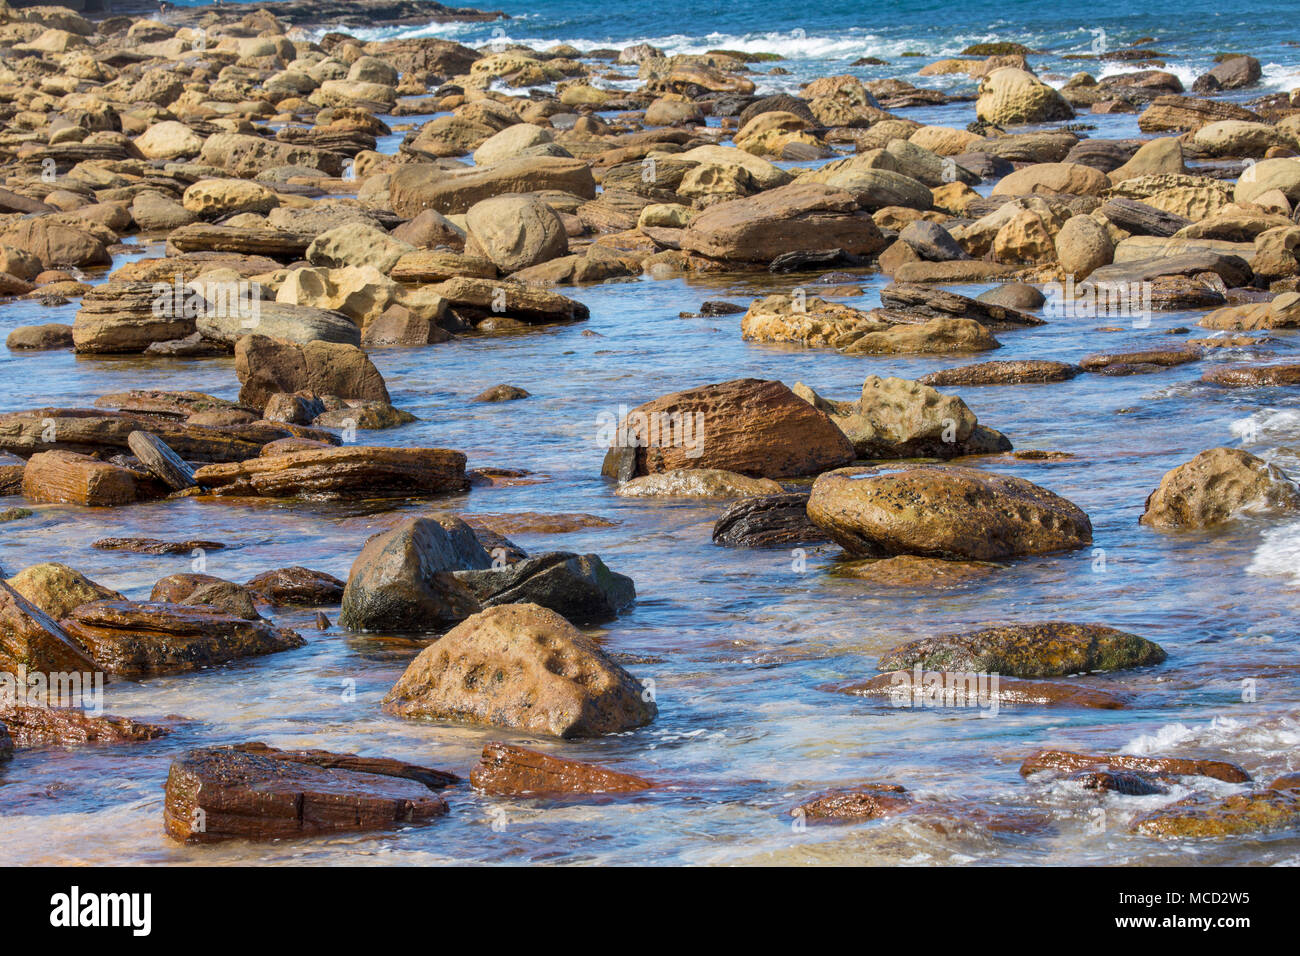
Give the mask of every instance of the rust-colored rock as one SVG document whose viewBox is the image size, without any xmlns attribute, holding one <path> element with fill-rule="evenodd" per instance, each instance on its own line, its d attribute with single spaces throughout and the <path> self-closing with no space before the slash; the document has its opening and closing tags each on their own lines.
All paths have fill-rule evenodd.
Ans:
<svg viewBox="0 0 1300 956">
<path fill-rule="evenodd" d="M 774 478 L 814 474 L 852 462 L 856 456 L 851 442 L 826 414 L 806 403 L 781 382 L 752 379 L 740 379 L 662 396 L 635 408 L 621 421 L 611 441 L 604 472 L 623 481 L 635 476 L 686 468 L 714 468 L 751 476 Z"/>
<path fill-rule="evenodd" d="M 173 763 L 167 780 L 164 810 L 164 829 L 171 838 L 186 843 L 210 843 L 235 838 L 262 840 L 384 829 L 427 822 L 448 812 L 447 804 L 423 783 L 402 777 L 337 767 L 326 767 L 275 757 L 263 752 L 242 752 L 234 749 L 204 748 L 187 752 Z"/>
<path fill-rule="evenodd" d="M 250 333 L 239 339 L 235 346 L 235 370 L 241 386 L 239 401 L 248 407 L 265 408 L 272 396 L 278 393 L 314 392 L 319 395 L 335 395 L 341 398 L 390 403 L 390 396 L 382 376 L 364 351 L 350 344 L 316 341 L 301 344 Z"/>
<path fill-rule="evenodd" d="M 979 363 L 930 373 L 918 379 L 921 383 L 934 387 L 957 386 L 1007 385 L 1054 383 L 1068 380 L 1080 374 L 1079 366 L 1062 362 L 1043 360 L 1009 360 Z"/>
<path fill-rule="evenodd" d="M 518 796 L 623 793 L 645 791 L 655 785 L 642 777 L 613 770 L 583 761 L 560 758 L 533 750 L 501 743 L 490 743 L 484 747 L 480 763 L 471 773 L 470 782 L 477 789 L 490 794 Z"/>
<path fill-rule="evenodd" d="M 341 600 L 344 588 L 344 582 L 324 572 L 295 566 L 264 572 L 247 581 L 244 586 L 261 600 L 273 606 L 314 606 L 336 604 Z"/>
<path fill-rule="evenodd" d="M 824 690 L 870 698 L 885 698 L 896 707 L 949 706 L 1008 706 L 1012 707 L 1031 706 L 1102 709 L 1122 709 L 1132 701 L 1130 697 L 1076 682 L 1024 680 L 999 675 L 996 688 L 986 679 L 982 688 L 978 679 L 972 680 L 968 674 L 918 670 L 889 671 L 866 680 L 828 686 Z"/>
<path fill-rule="evenodd" d="M 1134 819 L 1130 826 L 1132 832 L 1160 838 L 1219 838 L 1257 834 L 1280 829 L 1293 829 L 1300 825 L 1300 791 L 1268 789 L 1216 798 L 1205 795 L 1198 795 L 1144 814 Z"/>
<path fill-rule="evenodd" d="M 156 740 L 172 732 L 169 727 L 111 715 L 94 715 L 75 708 L 32 706 L 5 706 L 0 700 L 0 724 L 7 726 L 16 746 L 22 749 L 51 746 L 68 746 L 82 744 L 116 744 Z"/>
<path fill-rule="evenodd" d="M 111 507 L 129 504 L 141 498 L 141 490 L 137 484 L 138 474 L 125 468 L 72 452 L 55 450 L 33 455 L 28 461 L 23 478 L 23 494 L 30 502 L 74 504 L 95 507 Z"/>
<path fill-rule="evenodd" d="M 349 445 L 344 447 L 312 449 L 240 462 L 205 466 L 195 471 L 196 480 L 219 496 L 227 496 L 345 500 L 435 496 L 469 489 L 464 454 L 455 450 L 428 448 L 400 448 Z"/>
<path fill-rule="evenodd" d="M 1054 771 L 1071 774 L 1089 770 L 1101 770 L 1148 773 L 1163 776 L 1205 776 L 1231 783 L 1247 783 L 1252 779 L 1245 770 L 1235 764 L 1223 761 L 1196 759 L 1153 757 L 1118 754 L 1087 754 L 1047 749 L 1028 756 L 1019 770 L 1024 777 L 1044 771 Z"/>
<path fill-rule="evenodd" d="M 895 784 L 871 784 L 856 790 L 826 794 L 793 808 L 790 812 L 790 816 L 812 822 L 835 821 L 858 821 L 875 819 L 896 814 L 914 808 L 915 802 L 902 786 Z"/>
<path fill-rule="evenodd" d="M 7 583 L 0 580 L 0 670 L 16 674 L 22 667 L 31 672 L 95 672 L 100 670 L 82 645 L 49 616 Z"/>
<path fill-rule="evenodd" d="M 191 671 L 247 657 L 263 655 L 304 646 L 303 638 L 291 630 L 277 628 L 263 621 L 244 620 L 210 607 L 123 601 L 101 601 L 82 605 L 60 623 L 70 637 L 87 648 L 99 667 L 111 674 L 134 678 Z"/>
</svg>

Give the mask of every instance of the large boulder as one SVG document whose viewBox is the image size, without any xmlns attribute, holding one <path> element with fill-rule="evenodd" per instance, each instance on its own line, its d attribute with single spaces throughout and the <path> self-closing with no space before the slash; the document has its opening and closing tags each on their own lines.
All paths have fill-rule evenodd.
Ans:
<svg viewBox="0 0 1300 956">
<path fill-rule="evenodd" d="M 681 248 L 717 259 L 765 264 L 788 253 L 839 250 L 850 255 L 869 256 L 883 249 L 887 244 L 874 222 L 849 192 L 812 182 L 790 184 L 747 198 L 720 203 L 709 208 L 695 218 L 680 237 Z"/>
<path fill-rule="evenodd" d="M 855 457 L 852 443 L 824 413 L 807 404 L 781 382 L 752 379 L 740 379 L 665 395 L 633 409 L 619 423 L 608 422 L 611 434 L 604 472 L 623 481 L 636 476 L 687 468 L 714 468 L 752 476 L 775 478 L 809 475 L 850 463 Z"/>
<path fill-rule="evenodd" d="M 568 240 L 564 224 L 554 210 L 542 200 L 532 196 L 501 196 L 475 203 L 466 214 L 466 223 L 469 239 L 476 253 L 480 253 L 495 264 L 503 273 L 510 273 L 566 255 L 569 251 Z"/>
<path fill-rule="evenodd" d="M 342 598 L 341 625 L 357 630 L 400 631 L 441 630 L 451 626 L 480 610 L 480 604 L 471 591 L 454 576 L 453 572 L 491 567 L 491 559 L 467 524 L 454 518 L 414 518 L 408 519 L 393 529 L 369 539 L 352 567 Z"/>
<path fill-rule="evenodd" d="M 1247 167 L 1238 178 L 1232 198 L 1238 203 L 1250 203 L 1266 193 L 1276 189 L 1282 192 L 1292 204 L 1300 202 L 1300 158 L 1277 158 L 1263 160 Z M 6 241 L 0 237 L 0 242 Z"/>
<path fill-rule="evenodd" d="M 386 275 L 403 255 L 415 251 L 415 247 L 398 239 L 374 226 L 354 222 L 335 227 L 319 234 L 307 249 L 305 258 L 313 265 L 330 268 L 372 266 Z"/>
<path fill-rule="evenodd" d="M 809 516 L 849 553 L 865 556 L 912 554 L 959 560 L 992 560 L 1083 548 L 1092 542 L 1092 526 L 1086 514 L 1073 503 L 1024 479 L 960 467 L 919 466 L 892 473 L 857 476 L 833 472 L 817 478 L 808 505 Z"/>
<path fill-rule="evenodd" d="M 1190 461 L 1166 473 L 1157 489 L 1148 497 L 1140 523 L 1157 528 L 1204 528 L 1224 522 L 1241 512 L 1285 511 L 1300 508 L 1300 489 L 1276 467 L 1243 450 L 1221 447 L 1204 451 Z"/>
<path fill-rule="evenodd" d="M 301 344 L 257 334 L 250 334 L 239 338 L 235 346 L 235 370 L 241 385 L 239 401 L 249 407 L 264 408 L 273 394 L 310 391 L 320 395 L 334 395 L 342 398 L 389 403 L 390 397 L 382 376 L 364 351 L 350 344 L 313 341 Z"/>
<path fill-rule="evenodd" d="M 384 709 L 401 717 L 491 725 L 566 738 L 595 736 L 625 732 L 652 722 L 658 711 L 651 694 L 597 645 L 557 613 L 533 604 L 510 604 L 492 607 L 466 620 L 420 653 L 385 698 Z"/>
<path fill-rule="evenodd" d="M 21 220 L 11 225 L 0 237 L 0 246 L 9 246 L 35 256 L 46 270 L 68 267 L 92 267 L 109 265 L 112 259 L 104 243 L 89 231 L 56 220 L 52 217 L 45 216 Z"/>
<path fill-rule="evenodd" d="M 1024 167 L 1004 177 L 993 189 L 992 196 L 1054 195 L 1059 194 L 1089 196 L 1099 195 L 1110 186 L 1110 181 L 1105 174 L 1092 167 L 1074 163 L 1061 162 L 1057 163 L 1040 163 Z"/>
<path fill-rule="evenodd" d="M 1013 67 L 1006 67 L 992 71 L 980 81 L 975 113 L 979 120 L 998 126 L 1047 122 L 1073 118 L 1074 111 L 1061 94 L 1029 72 Z"/>
</svg>

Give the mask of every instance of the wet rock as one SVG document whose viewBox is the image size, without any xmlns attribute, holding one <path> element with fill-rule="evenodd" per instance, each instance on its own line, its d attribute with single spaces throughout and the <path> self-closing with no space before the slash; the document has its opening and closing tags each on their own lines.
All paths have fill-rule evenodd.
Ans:
<svg viewBox="0 0 1300 956">
<path fill-rule="evenodd" d="M 861 789 L 827 794 L 793 808 L 789 813 L 793 817 L 813 822 L 858 821 L 876 819 L 894 815 L 912 809 L 915 805 L 914 800 L 901 785 L 894 784 L 870 784 Z"/>
<path fill-rule="evenodd" d="M 687 468 L 714 468 L 751 476 L 778 478 L 811 474 L 853 462 L 855 455 L 851 443 L 823 412 L 813 408 L 780 382 L 740 379 L 663 396 L 634 408 L 616 427 L 602 473 L 621 479 Z"/>
<path fill-rule="evenodd" d="M 734 503 L 720 516 L 713 529 L 712 540 L 717 544 L 730 547 L 783 548 L 801 544 L 818 543 L 827 540 L 826 533 L 809 520 L 806 510 L 808 495 L 799 493 L 782 493 L 768 496 L 742 499 Z"/>
<path fill-rule="evenodd" d="M 922 670 L 919 666 L 911 670 L 890 671 L 865 680 L 824 687 L 828 691 L 869 698 L 887 698 L 894 707 L 973 706 L 988 707 L 996 701 L 997 705 L 1010 707 L 1035 706 L 1099 709 L 1121 709 L 1131 704 L 1131 697 L 1080 683 L 1027 680 L 998 675 L 996 686 L 988 679 L 981 680 L 973 674 Z"/>
<path fill-rule="evenodd" d="M 1134 772 L 1116 772 L 1100 770 L 1079 772 L 1069 778 L 1073 782 L 1077 783 L 1087 790 L 1114 792 L 1129 796 L 1141 796 L 1166 793 L 1165 787 L 1148 775 Z"/>
<path fill-rule="evenodd" d="M 500 743 L 490 743 L 484 747 L 480 762 L 471 773 L 470 780 L 475 789 L 494 795 L 517 796 L 537 796 L 624 793 L 641 792 L 655 787 L 652 782 L 641 777 L 613 770 L 583 761 L 560 758 L 532 750 Z"/>
<path fill-rule="evenodd" d="M 289 606 L 308 606 L 333 605 L 341 602 L 346 583 L 326 573 L 295 566 L 264 572 L 245 582 L 244 587 L 262 601 L 274 607 Z"/>
<path fill-rule="evenodd" d="M 778 483 L 766 478 L 751 478 L 731 472 L 714 469 L 678 469 L 650 475 L 642 476 L 623 483 L 614 492 L 621 497 L 690 498 L 727 498 L 754 497 L 781 493 L 782 489 Z"/>
<path fill-rule="evenodd" d="M 326 767 L 276 757 L 264 752 L 243 752 L 231 749 L 205 748 L 187 752 L 173 763 L 167 780 L 163 826 L 170 838 L 186 843 L 210 843 L 237 838 L 261 840 L 299 837 L 327 833 L 388 829 L 427 822 L 449 812 L 446 803 L 422 782 L 375 771 L 372 763 L 363 771 L 340 766 Z"/>
<path fill-rule="evenodd" d="M 220 579 L 196 583 L 194 587 L 187 591 L 182 587 L 168 588 L 168 579 L 164 579 L 156 584 L 150 598 L 151 602 L 168 601 L 184 605 L 210 607 L 236 618 L 249 621 L 261 621 L 262 617 L 256 608 L 252 593 L 240 585 Z M 176 593 L 164 597 L 160 592 L 172 591 Z M 173 577 L 191 577 L 188 575 L 178 575 Z"/>
<path fill-rule="evenodd" d="M 156 555 L 177 554 L 191 554 L 194 550 L 211 551 L 221 550 L 227 547 L 223 543 L 209 540 L 195 539 L 183 541 L 173 541 L 144 537 L 116 537 L 95 540 L 91 546 L 96 549 Z"/>
<path fill-rule="evenodd" d="M 1201 350 L 1194 348 L 1182 348 L 1178 349 L 1154 349 L 1123 353 L 1096 353 L 1083 357 L 1078 365 L 1086 371 L 1106 374 L 1117 367 L 1150 366 L 1158 369 L 1178 366 L 1201 360 L 1203 356 Z"/>
<path fill-rule="evenodd" d="M 509 604 L 535 604 L 553 611 L 576 623 L 585 625 L 609 621 L 635 600 L 636 592 L 632 578 L 611 571 L 596 554 L 578 555 L 571 552 L 552 552 L 520 560 L 507 567 L 456 571 L 454 577 L 485 607 Z"/>
<path fill-rule="evenodd" d="M 861 210 L 856 199 L 847 192 L 818 183 L 794 183 L 749 197 L 716 204 L 695 217 L 681 236 L 681 248 L 720 260 L 766 264 L 787 253 L 838 249 L 851 255 L 869 256 L 883 249 L 886 243 L 868 214 Z"/>
<path fill-rule="evenodd" d="M 59 624 L 5 582 L 0 582 L 0 670 L 17 674 L 22 667 L 31 672 L 78 672 L 87 673 L 100 671 L 85 648 Z"/>
<path fill-rule="evenodd" d="M 877 668 L 883 671 L 901 670 L 916 665 L 926 669 L 946 671 L 1006 674 L 1015 677 L 1035 678 L 1063 676 L 1080 672 L 1116 670 L 1164 662 L 1167 654 L 1157 645 L 1141 637 L 1100 625 L 1047 622 L 1040 624 L 1015 624 L 995 626 L 968 633 L 948 635 L 911 641 L 894 649 L 881 658 Z"/>
<path fill-rule="evenodd" d="M 1207 370 L 1202 376 L 1202 381 L 1221 386 L 1242 388 L 1288 386 L 1300 384 L 1300 364 L 1289 364 L 1285 365 L 1261 366 L 1238 365 L 1222 366 Z"/>
<path fill-rule="evenodd" d="M 501 384 L 486 390 L 473 398 L 473 402 L 498 402 L 519 400 L 530 397 L 530 393 L 521 388 L 506 384 Z"/>
<path fill-rule="evenodd" d="M 821 475 L 814 484 L 808 507 L 809 517 L 849 553 L 872 557 L 911 554 L 960 560 L 988 560 L 1082 548 L 1092 542 L 1092 526 L 1085 512 L 1067 500 L 1026 480 L 967 468 L 930 466 L 911 468 L 900 472 L 856 478 L 836 473 Z"/>
<path fill-rule="evenodd" d="M 1253 57 L 1245 55 L 1230 57 L 1217 64 L 1214 68 L 1198 77 L 1193 85 L 1194 92 L 1211 93 L 1223 90 L 1237 89 L 1253 85 L 1259 82 L 1262 76 L 1262 69 L 1258 60 Z"/>
<path fill-rule="evenodd" d="M 1157 528 L 1205 528 L 1227 521 L 1240 512 L 1288 511 L 1300 508 L 1300 489 L 1276 467 L 1240 449 L 1216 448 L 1203 452 L 1190 461 L 1166 473 L 1157 489 L 1148 498 L 1140 523 Z"/>
<path fill-rule="evenodd" d="M 1300 824 L 1300 791 L 1272 789 L 1235 794 L 1221 798 L 1199 795 L 1144 814 L 1134 819 L 1130 826 L 1132 832 L 1159 838 L 1220 838 L 1258 834 L 1281 829 L 1293 829 Z"/>
<path fill-rule="evenodd" d="M 742 336 L 746 341 L 769 342 L 792 342 L 811 347 L 843 347 L 866 333 L 889 328 L 889 322 L 875 312 L 869 312 L 839 303 L 832 303 L 815 296 L 802 299 L 778 294 L 754 300 L 741 321 Z"/>
<path fill-rule="evenodd" d="M 110 674 L 130 678 L 187 672 L 252 656 L 260 656 L 304 646 L 304 640 L 292 630 L 276 628 L 266 622 L 243 620 L 213 608 L 159 603 L 120 601 L 100 601 L 81 605 L 60 623 L 71 637 L 89 650 L 97 665 Z"/>
<path fill-rule="evenodd" d="M 1258 330 L 1300 327 L 1300 294 L 1292 292 L 1279 294 L 1269 302 L 1235 305 L 1216 310 L 1202 317 L 1197 323 L 1200 327 L 1221 330 Z"/>
<path fill-rule="evenodd" d="M 141 498 L 142 490 L 137 484 L 138 474 L 125 468 L 71 452 L 54 450 L 33 455 L 28 461 L 23 478 L 23 494 L 29 502 L 73 504 L 94 507 L 111 507 L 129 504 Z"/>
<path fill-rule="evenodd" d="M 363 351 L 351 345 L 318 341 L 299 344 L 251 333 L 239 339 L 235 347 L 235 369 L 241 385 L 240 403 L 262 409 L 273 394 L 307 391 L 349 399 L 390 402 L 390 397 L 382 375 Z"/>
<path fill-rule="evenodd" d="M 919 322 L 929 318 L 959 318 L 973 320 L 995 330 L 1035 327 L 1046 324 L 1044 320 L 1021 310 L 996 303 L 988 299 L 975 299 L 955 293 L 922 285 L 898 282 L 881 290 L 882 311 L 889 319 Z"/>
<path fill-rule="evenodd" d="M 558 293 L 513 281 L 495 281 L 466 277 L 454 277 L 431 288 L 446 302 L 447 308 L 472 325 L 486 319 L 513 319 L 526 324 L 584 321 L 589 317 L 589 309 L 581 303 Z"/>
<path fill-rule="evenodd" d="M 1118 754 L 1087 754 L 1048 749 L 1034 753 L 1021 764 L 1020 773 L 1027 777 L 1039 772 L 1052 771 L 1071 774 L 1087 771 L 1128 772 L 1154 775 L 1160 778 L 1170 778 L 1182 776 L 1204 776 L 1232 783 L 1245 783 L 1252 779 L 1243 768 L 1229 762 L 1199 759 L 1171 758 Z"/>
<path fill-rule="evenodd" d="M 889 587 L 940 589 L 958 587 L 985 579 L 999 570 L 1001 565 L 981 562 L 963 562 L 908 555 L 899 555 L 891 558 L 867 559 L 838 564 L 831 571 L 837 576 L 865 580 L 875 585 Z"/>
<path fill-rule="evenodd" d="M 77 708 L 33 706 L 7 706 L 0 700 L 0 725 L 6 726 L 15 746 L 21 749 L 44 747 L 63 747 L 84 744 L 118 744 L 151 741 L 168 735 L 171 731 L 169 727 L 111 715 L 93 715 Z"/>
<path fill-rule="evenodd" d="M 658 710 L 636 679 L 560 615 L 533 604 L 491 607 L 467 620 L 420 653 L 384 700 L 385 710 L 402 717 L 492 725 L 568 738 L 624 732 L 650 723 Z"/>
<path fill-rule="evenodd" d="M 491 567 L 491 559 L 467 524 L 455 518 L 410 518 L 390 531 L 369 538 L 353 565 L 343 594 L 340 624 L 351 629 L 402 631 L 443 629 L 479 611 L 481 605 L 472 592 L 451 572 Z"/>
<path fill-rule="evenodd" d="M 343 447 L 313 448 L 276 455 L 268 455 L 237 463 L 206 465 L 195 472 L 197 482 L 219 496 L 351 500 L 428 497 L 466 490 L 470 485 L 465 473 L 465 456 L 456 450 L 429 448 L 401 448 L 350 445 Z"/>
<path fill-rule="evenodd" d="M 163 442 L 157 436 L 145 431 L 133 431 L 128 436 L 128 445 L 145 468 L 154 476 L 170 488 L 178 491 L 197 486 L 192 468 Z"/>
<path fill-rule="evenodd" d="M 979 363 L 930 373 L 917 380 L 922 384 L 939 387 L 1052 383 L 1066 381 L 1075 377 L 1082 371 L 1079 366 L 1061 362 L 1044 360 L 1013 360 Z"/>
<path fill-rule="evenodd" d="M 87 578 L 79 572 L 65 565 L 57 563 L 45 563 L 28 567 L 8 580 L 8 584 L 20 595 L 54 620 L 61 620 L 82 604 L 100 600 L 124 600 L 124 596 Z"/>
</svg>

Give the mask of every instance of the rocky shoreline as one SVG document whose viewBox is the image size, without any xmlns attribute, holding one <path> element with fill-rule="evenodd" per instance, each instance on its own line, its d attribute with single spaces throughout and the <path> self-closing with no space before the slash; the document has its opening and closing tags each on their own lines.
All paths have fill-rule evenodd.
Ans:
<svg viewBox="0 0 1300 956">
<path fill-rule="evenodd" d="M 489 346 L 590 320 L 582 289 L 609 279 L 803 275 L 804 285 L 740 302 L 709 300 L 692 313 L 730 324 L 738 341 L 834 353 L 863 367 L 860 395 L 831 399 L 803 382 L 741 377 L 652 396 L 612 421 L 602 470 L 610 495 L 634 506 L 681 500 L 717 504 L 713 542 L 743 556 L 815 543 L 840 550 L 837 576 L 903 589 L 991 582 L 1014 561 L 1090 550 L 1095 528 L 1085 509 L 1049 488 L 998 469 L 1021 450 L 998 426 L 998 386 L 1049 388 L 1082 376 L 1158 376 L 1216 353 L 1286 338 L 1300 325 L 1300 93 L 1229 99 L 1261 78 L 1253 56 L 1228 56 L 1189 89 L 1155 65 L 1098 78 L 1084 71 L 1052 87 L 1015 44 L 926 65 L 921 75 L 964 73 L 978 83 L 969 99 L 899 81 L 823 76 L 794 94 L 758 95 L 763 59 L 724 53 L 673 57 L 646 45 L 618 51 L 467 47 L 444 39 L 357 40 L 349 26 L 503 17 L 425 2 L 222 6 L 92 22 L 65 8 L 0 8 L 0 165 L 0 292 L 10 304 L 78 305 L 75 322 L 22 325 L 7 338 L 14 355 L 54 350 L 137 361 L 138 387 L 94 396 L 85 407 L 27 407 L 0 412 L 0 490 L 27 505 L 119 509 L 178 502 L 363 503 L 383 510 L 531 479 L 525 471 L 485 467 L 457 448 L 411 446 L 401 431 L 416 421 L 375 360 L 386 349 L 436 353 L 467 341 Z M 640 586 L 596 553 L 524 550 L 506 534 L 589 526 L 595 515 L 428 514 L 355 542 L 347 580 L 304 566 L 266 569 L 243 583 L 198 571 L 164 577 L 138 602 L 62 563 L 37 563 L 0 582 L 0 676 L 91 674 L 114 683 L 192 672 L 299 650 L 337 626 L 355 636 L 405 634 L 423 645 L 378 707 L 397 719 L 500 729 L 478 767 L 437 770 L 392 759 L 215 739 L 180 753 L 170 769 L 162 827 L 174 841 L 197 844 L 439 824 L 465 790 L 522 800 L 657 800 L 696 786 L 637 766 L 607 767 L 564 757 L 562 741 L 640 732 L 661 716 L 653 683 L 619 655 L 616 621 L 634 612 Z M 1136 817 L 1129 831 L 1149 838 L 1216 837 L 1300 828 L 1300 790 L 1293 774 L 1261 787 L 1246 768 L 1194 754 L 1155 756 L 1027 752 L 1023 805 L 1010 808 L 931 800 L 891 781 L 812 795 L 789 810 L 798 824 L 905 816 L 926 825 L 1036 834 L 1051 825 L 1032 809 L 1032 785 L 1067 780 L 1082 805 L 1098 792 L 1129 797 L 1194 792 Z M 860 698 L 978 696 L 982 706 L 1124 709 L 1132 701 L 1104 678 L 1167 665 L 1158 637 L 1043 614 L 899 642 L 878 659 L 879 674 L 824 689 Z M 1277 466 L 1239 448 L 1211 447 L 1168 472 L 1133 513 L 1149 535 L 1220 528 L 1249 516 L 1300 515 L 1300 486 Z M 52 746 L 164 746 L 173 725 L 73 710 L 46 699 L 0 701 L 0 774 L 21 774 L 25 751 Z M 1092 353 L 1077 362 L 993 359 L 1005 341 L 1050 334 L 1054 322 L 1148 323 L 1158 311 L 1196 312 L 1198 333 L 1152 334 L 1150 348 Z M 227 397 L 150 387 L 149 369 L 219 358 L 234 364 Z M 1208 366 L 1203 381 L 1220 389 L 1287 389 L 1300 383 L 1300 364 L 1257 361 Z M 147 554 L 219 551 L 222 541 L 113 537 L 92 547 Z M 1090 139 L 1076 120 L 1117 112 L 1136 112 L 1143 140 Z M 938 103 L 970 103 L 965 128 L 919 124 L 907 111 Z M 915 380 L 889 374 L 891 359 L 936 356 L 951 365 Z M 866 274 L 889 276 L 875 309 L 849 304 Z M 276 623 L 283 607 L 317 613 L 315 636 Z M 527 390 L 502 382 L 474 402 L 528 401 Z M 949 685 L 970 676 L 1008 678 L 1000 689 Z M 978 412 L 949 390 L 976 386 Z M 514 736 L 551 742 L 546 753 L 515 745 Z M 314 41 L 300 27 L 338 26 Z"/>
</svg>

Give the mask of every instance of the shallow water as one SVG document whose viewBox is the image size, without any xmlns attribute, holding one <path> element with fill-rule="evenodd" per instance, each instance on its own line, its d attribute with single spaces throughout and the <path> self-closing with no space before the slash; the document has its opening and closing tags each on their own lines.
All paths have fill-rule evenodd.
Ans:
<svg viewBox="0 0 1300 956">
<path fill-rule="evenodd" d="M 1300 398 L 1293 389 L 1217 390 L 1198 381 L 1208 363 L 1264 358 L 1264 350 L 1221 349 L 1202 362 L 1137 377 L 1082 376 L 1059 385 L 949 389 L 1020 448 L 1070 453 L 1064 461 L 1020 461 L 1001 456 L 974 463 L 1035 481 L 1084 507 L 1095 525 L 1094 549 L 1013 562 L 988 578 L 952 589 L 897 589 L 830 574 L 838 548 L 810 547 L 802 571 L 792 551 L 737 551 L 713 546 L 709 532 L 723 505 L 618 498 L 600 474 L 599 416 L 674 390 L 745 376 L 805 382 L 831 398 L 854 398 L 867 374 L 915 376 L 985 358 L 1077 360 L 1089 353 L 1176 345 L 1196 314 L 1156 313 L 1150 328 L 1099 331 L 1114 320 L 1056 318 L 1042 328 L 998 333 L 1004 348 L 984 356 L 867 358 L 741 342 L 738 317 L 679 319 L 706 298 L 738 301 L 802 286 L 815 293 L 815 277 L 757 275 L 614 281 L 571 291 L 592 310 L 590 322 L 515 335 L 372 353 L 398 405 L 421 419 L 401 429 L 361 434 L 367 444 L 442 446 L 464 450 L 472 467 L 529 468 L 541 481 L 386 509 L 333 504 L 178 500 L 112 510 L 37 505 L 35 517 L 0 526 L 0 564 L 10 573 L 39 561 L 62 561 L 133 598 L 145 598 L 158 577 L 192 569 L 191 558 L 96 551 L 89 545 L 105 535 L 219 539 L 231 547 L 204 555 L 206 572 L 241 582 L 267 569 L 300 563 L 344 577 L 366 537 L 412 513 L 590 512 L 619 524 L 559 535 L 513 535 L 525 549 L 593 552 L 637 582 L 636 607 L 597 633 L 638 678 L 654 680 L 660 716 L 649 728 L 596 740 L 561 743 L 497 730 L 401 721 L 381 713 L 378 702 L 422 645 L 418 639 L 315 630 L 313 610 L 277 614 L 276 622 L 302 631 L 306 648 L 194 674 L 107 686 L 105 710 L 142 719 L 185 717 L 169 739 L 124 747 L 29 751 L 0 769 L 0 841 L 6 861 L 29 863 L 457 862 L 652 863 L 1300 863 L 1300 838 L 1290 835 L 1235 841 L 1159 842 L 1125 833 L 1133 814 L 1184 795 L 1103 798 L 1068 784 L 1024 783 L 1018 761 L 1039 747 L 1229 758 L 1261 779 L 1299 769 L 1300 523 L 1249 517 L 1213 533 L 1165 534 L 1138 526 L 1144 500 L 1166 470 L 1217 444 L 1245 447 L 1300 475 Z M 491 799 L 461 787 L 448 793 L 452 814 L 428 826 L 381 834 L 195 848 L 175 846 L 161 832 L 162 785 L 173 756 L 192 746 L 248 740 L 391 756 L 467 774 L 485 741 L 507 740 L 644 774 L 668 785 L 648 796 L 614 802 L 564 803 Z M 1163 666 L 1093 679 L 1136 696 L 1134 706 L 1120 711 L 907 709 L 826 692 L 823 685 L 870 676 L 881 653 L 908 638 L 991 621 L 1101 622 L 1157 640 L 1171 655 Z M 195 389 L 234 399 L 238 389 L 231 360 L 163 361 L 0 352 L 0 409 L 90 405 L 98 395 L 130 388 Z M 900 782 L 927 798 L 1045 811 L 1051 824 L 1028 835 L 961 828 L 941 832 L 904 818 L 858 826 L 794 829 L 787 810 L 816 792 L 880 779 Z M 12 303 L 0 308 L 0 334 L 32 322 L 71 321 L 77 307 Z M 504 381 L 528 389 L 529 400 L 473 405 L 477 392 Z M 903 112 L 921 121 L 965 125 L 970 104 Z M 1099 136 L 1135 136 L 1134 117 L 1095 117 Z M 1296 333 L 1278 332 L 1266 351 L 1294 362 Z M 858 306 L 873 306 L 886 280 L 864 272 Z M 1231 786 L 1198 780 L 1201 791 L 1228 792 Z M 1242 701 L 1244 680 L 1256 680 L 1255 699 Z"/>
</svg>

